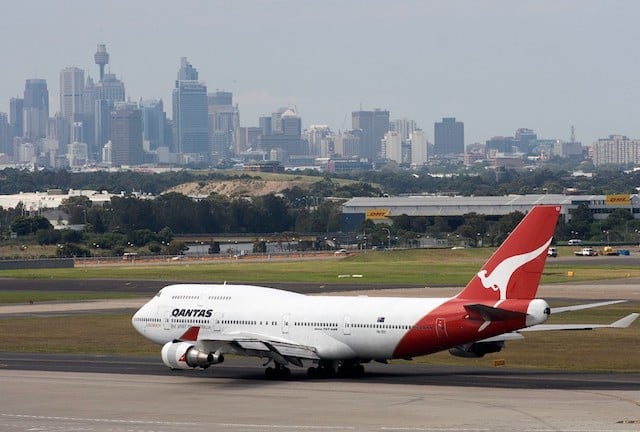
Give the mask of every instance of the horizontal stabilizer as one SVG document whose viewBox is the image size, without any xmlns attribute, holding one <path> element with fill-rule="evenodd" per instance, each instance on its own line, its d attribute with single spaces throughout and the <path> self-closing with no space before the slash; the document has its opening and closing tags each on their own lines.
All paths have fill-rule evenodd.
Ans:
<svg viewBox="0 0 640 432">
<path fill-rule="evenodd" d="M 616 304 L 627 302 L 627 300 L 615 300 L 611 301 L 608 301 L 593 303 L 577 305 L 563 307 L 551 308 L 551 314 L 561 313 L 563 312 L 580 310 L 594 308 Z"/>
<path fill-rule="evenodd" d="M 519 312 L 488 306 L 481 304 L 471 304 L 463 306 L 469 314 L 469 319 L 487 321 L 499 321 L 508 320 L 516 318 L 526 317 L 526 313 Z"/>
<path fill-rule="evenodd" d="M 627 328 L 638 318 L 639 314 L 637 313 L 632 313 L 621 319 L 610 324 L 541 324 L 519 330 L 520 332 L 529 331 L 545 331 L 568 330 L 590 330 L 600 328 Z"/>
</svg>

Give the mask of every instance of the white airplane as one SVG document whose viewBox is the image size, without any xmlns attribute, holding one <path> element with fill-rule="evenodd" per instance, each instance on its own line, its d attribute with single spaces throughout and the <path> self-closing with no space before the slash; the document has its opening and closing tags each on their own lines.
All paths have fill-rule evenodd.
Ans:
<svg viewBox="0 0 640 432">
<path fill-rule="evenodd" d="M 389 359 L 408 359 L 445 350 L 456 356 L 479 357 L 502 350 L 506 340 L 523 338 L 519 332 L 541 330 L 567 330 L 628 327 L 639 315 L 633 313 L 611 324 L 544 325 L 550 314 L 613 304 L 621 301 L 610 301 L 552 309 L 545 300 L 535 298 L 560 210 L 559 206 L 535 206 L 461 292 L 453 298 L 390 298 L 358 296 L 310 296 L 259 286 L 220 284 L 178 284 L 164 287 L 132 317 L 132 323 L 137 331 L 151 341 L 162 345 L 161 359 L 171 369 L 205 368 L 224 361 L 225 353 L 267 358 L 265 375 L 269 378 L 287 378 L 290 374 L 289 364 L 302 367 L 305 362 L 313 364 L 307 371 L 310 377 L 340 375 L 359 376 L 364 373 L 363 363 L 374 361 L 385 362 Z"/>
</svg>

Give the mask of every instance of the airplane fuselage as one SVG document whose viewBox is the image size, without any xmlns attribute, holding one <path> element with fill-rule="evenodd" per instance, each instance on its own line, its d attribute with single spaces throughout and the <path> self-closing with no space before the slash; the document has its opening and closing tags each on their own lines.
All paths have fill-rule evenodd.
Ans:
<svg viewBox="0 0 640 432">
<path fill-rule="evenodd" d="M 134 326 L 147 338 L 161 345 L 178 339 L 190 328 L 199 326 L 199 340 L 225 340 L 233 337 L 242 338 L 245 334 L 283 342 L 313 347 L 320 359 L 329 360 L 336 359 L 383 360 L 395 358 L 407 358 L 432 353 L 543 322 L 547 318 L 541 311 L 548 305 L 542 300 L 532 300 L 502 305 L 529 315 L 529 320 L 520 317 L 493 322 L 475 316 L 463 307 L 468 301 L 446 298 L 414 298 L 349 296 L 310 296 L 263 287 L 242 285 L 213 285 L 185 284 L 165 287 L 160 293 L 138 311 L 133 319 Z M 207 346 L 212 352 L 217 346 Z"/>
</svg>

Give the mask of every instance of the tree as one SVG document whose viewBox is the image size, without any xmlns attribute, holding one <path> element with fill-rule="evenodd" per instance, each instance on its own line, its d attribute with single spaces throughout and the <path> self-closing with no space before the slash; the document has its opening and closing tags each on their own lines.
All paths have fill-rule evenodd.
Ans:
<svg viewBox="0 0 640 432">
<path fill-rule="evenodd" d="M 40 230 L 52 230 L 53 228 L 49 220 L 44 217 L 40 216 L 29 217 L 25 216 L 17 216 L 11 224 L 11 230 L 18 235 L 27 235 L 32 234 Z"/>
</svg>

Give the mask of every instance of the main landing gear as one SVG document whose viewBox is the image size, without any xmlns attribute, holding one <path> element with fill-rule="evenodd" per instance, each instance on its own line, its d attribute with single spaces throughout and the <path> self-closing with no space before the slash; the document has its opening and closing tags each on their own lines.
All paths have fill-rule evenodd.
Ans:
<svg viewBox="0 0 640 432">
<path fill-rule="evenodd" d="M 345 361 L 340 363 L 332 361 L 324 361 L 320 360 L 317 367 L 310 367 L 307 372 L 308 378 L 330 378 L 334 377 L 349 378 L 359 378 L 364 376 L 365 371 L 363 365 L 357 362 L 349 362 Z"/>
<path fill-rule="evenodd" d="M 333 378 L 360 378 L 364 376 L 365 370 L 363 365 L 355 361 L 332 361 L 322 360 L 318 362 L 317 366 L 308 368 L 307 372 L 307 376 L 312 379 Z M 274 363 L 274 366 L 270 366 L 265 369 L 265 378 L 272 380 L 288 380 L 291 376 L 291 370 L 283 364 Z"/>
<path fill-rule="evenodd" d="M 265 376 L 267 379 L 278 380 L 285 380 L 290 378 L 291 374 L 290 369 L 285 366 L 280 364 L 276 364 L 275 367 L 267 367 L 265 370 Z"/>
</svg>

